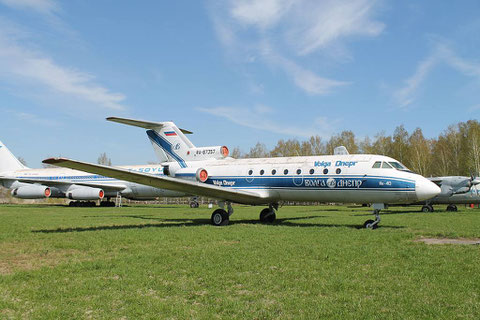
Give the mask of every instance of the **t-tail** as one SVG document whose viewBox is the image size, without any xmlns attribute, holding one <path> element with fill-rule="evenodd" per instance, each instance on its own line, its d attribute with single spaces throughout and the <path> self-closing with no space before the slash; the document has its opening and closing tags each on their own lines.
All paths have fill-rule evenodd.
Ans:
<svg viewBox="0 0 480 320">
<path fill-rule="evenodd" d="M 9 150 L 0 140 L 0 173 L 5 172 L 9 172 L 23 169 L 27 169 L 27 167 L 20 162 Z"/>
<path fill-rule="evenodd" d="M 133 126 L 141 127 L 147 129 L 147 133 L 156 154 L 161 163 L 168 162 L 177 162 L 183 168 L 187 167 L 187 161 L 198 161 L 212 159 L 221 159 L 226 158 L 229 154 L 229 149 L 225 146 L 201 147 L 195 147 L 191 141 L 185 136 L 193 132 L 179 128 L 172 122 L 154 122 L 139 120 L 114 117 L 109 117 L 107 120 Z"/>
</svg>

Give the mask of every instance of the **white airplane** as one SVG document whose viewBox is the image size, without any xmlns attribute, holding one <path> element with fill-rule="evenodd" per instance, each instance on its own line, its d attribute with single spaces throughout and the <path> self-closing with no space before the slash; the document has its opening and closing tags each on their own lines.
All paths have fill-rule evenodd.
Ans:
<svg viewBox="0 0 480 320">
<path fill-rule="evenodd" d="M 79 206 L 96 205 L 92 201 L 107 199 L 107 201 L 100 201 L 101 206 L 112 206 L 115 204 L 109 199 L 117 196 L 117 193 L 126 198 L 134 200 L 150 200 L 160 197 L 176 197 L 187 196 L 185 192 L 166 190 L 120 180 L 70 169 L 56 168 L 30 169 L 23 165 L 8 149 L 4 144 L 0 141 L 0 185 L 12 190 L 12 196 L 23 199 L 60 198 L 66 198 L 74 200 L 83 200 L 70 202 L 70 206 Z M 121 167 L 125 170 L 140 172 L 146 172 L 155 175 L 163 175 L 163 168 L 159 165 L 137 165 Z"/>
<path fill-rule="evenodd" d="M 367 220 L 363 227 L 375 229 L 380 221 L 380 210 L 384 208 L 384 203 L 395 204 L 410 203 L 430 199 L 440 193 L 440 188 L 429 180 L 410 171 L 395 159 L 379 155 L 352 155 L 348 154 L 336 155 L 243 159 L 234 159 L 228 156 L 228 149 L 223 146 L 196 148 L 173 122 L 155 122 L 118 118 L 108 118 L 108 120 L 145 128 L 162 162 L 164 177 L 142 172 L 133 172 L 120 168 L 94 164 L 63 158 L 52 158 L 42 161 L 45 163 L 94 173 L 159 188 L 163 188 L 218 199 L 220 208 L 212 212 L 211 221 L 215 226 L 227 225 L 233 210 L 231 203 L 237 203 L 253 205 L 269 205 L 260 212 L 260 222 L 273 222 L 276 217 L 275 213 L 281 201 L 299 201 L 353 203 L 372 203 L 376 220 Z"/>
</svg>

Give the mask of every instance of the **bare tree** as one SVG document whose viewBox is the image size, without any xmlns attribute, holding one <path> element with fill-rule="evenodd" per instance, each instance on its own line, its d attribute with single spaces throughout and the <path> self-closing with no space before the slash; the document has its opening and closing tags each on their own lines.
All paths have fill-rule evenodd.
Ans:
<svg viewBox="0 0 480 320">
<path fill-rule="evenodd" d="M 256 147 L 251 148 L 250 151 L 246 156 L 246 158 L 258 158 L 267 157 L 269 153 L 268 152 L 265 144 L 258 142 L 257 143 L 255 146 Z"/>
<path fill-rule="evenodd" d="M 239 147 L 235 147 L 232 151 L 230 155 L 231 157 L 236 159 L 243 158 L 244 156 L 243 152 L 241 151 Z"/>
<path fill-rule="evenodd" d="M 22 164 L 25 166 L 27 166 L 27 164 L 24 158 L 22 157 L 17 157 L 17 160 Z"/>
<path fill-rule="evenodd" d="M 106 153 L 105 152 L 101 154 L 100 155 L 97 160 L 97 163 L 102 165 L 111 166 L 111 159 L 109 158 L 108 157 Z"/>
</svg>

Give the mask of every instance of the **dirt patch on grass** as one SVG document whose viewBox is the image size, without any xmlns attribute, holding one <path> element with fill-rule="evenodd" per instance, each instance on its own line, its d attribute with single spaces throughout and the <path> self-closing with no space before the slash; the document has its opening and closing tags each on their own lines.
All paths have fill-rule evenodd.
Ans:
<svg viewBox="0 0 480 320">
<path fill-rule="evenodd" d="M 18 271 L 21 271 L 38 269 L 45 266 L 50 266 L 52 267 L 73 258 L 77 259 L 80 253 L 76 250 L 68 249 L 61 249 L 51 250 L 30 248 L 18 243 L 4 243 L 0 245 L 0 275 L 12 274 Z"/>
<path fill-rule="evenodd" d="M 447 244 L 468 245 L 480 245 L 480 239 L 474 239 L 458 238 L 454 239 L 444 238 L 425 238 L 421 238 L 414 241 L 417 242 L 422 242 L 431 245 Z"/>
</svg>

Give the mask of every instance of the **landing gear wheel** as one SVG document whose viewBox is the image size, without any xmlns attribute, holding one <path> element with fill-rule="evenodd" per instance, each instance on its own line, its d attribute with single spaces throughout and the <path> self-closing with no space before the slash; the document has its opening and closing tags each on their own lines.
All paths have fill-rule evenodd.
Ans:
<svg viewBox="0 0 480 320">
<path fill-rule="evenodd" d="M 260 214 L 260 221 L 263 223 L 272 223 L 275 221 L 276 217 L 276 215 L 274 210 L 269 208 L 266 208 L 262 210 Z"/>
<path fill-rule="evenodd" d="M 432 212 L 434 211 L 433 206 L 429 205 L 424 205 L 421 210 L 423 212 L 427 213 Z"/>
<path fill-rule="evenodd" d="M 374 224 L 375 221 L 373 220 L 368 220 L 364 223 L 363 227 L 367 229 L 376 229 L 378 228 L 378 224 Z"/>
<path fill-rule="evenodd" d="M 446 210 L 449 211 L 454 212 L 458 211 L 458 209 L 456 205 L 452 204 L 451 204 L 447 206 Z"/>
<path fill-rule="evenodd" d="M 190 202 L 190 207 L 193 208 L 198 208 L 199 207 L 199 203 L 194 201 Z"/>
<path fill-rule="evenodd" d="M 70 201 L 69 203 L 69 207 L 76 207 L 77 205 L 76 201 Z"/>
<path fill-rule="evenodd" d="M 221 209 L 218 209 L 214 211 L 211 217 L 211 221 L 212 225 L 217 226 L 224 226 L 229 224 L 229 216 L 227 212 L 225 210 Z"/>
</svg>

